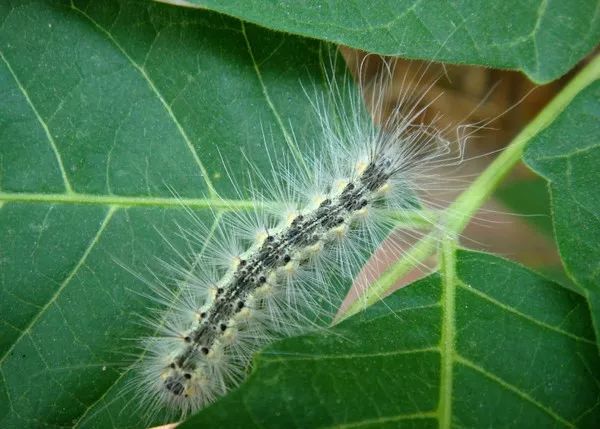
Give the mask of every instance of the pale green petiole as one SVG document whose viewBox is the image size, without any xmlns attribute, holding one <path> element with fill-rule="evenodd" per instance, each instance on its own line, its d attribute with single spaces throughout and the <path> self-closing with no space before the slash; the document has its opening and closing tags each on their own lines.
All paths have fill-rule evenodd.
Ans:
<svg viewBox="0 0 600 429">
<path fill-rule="evenodd" d="M 441 216 L 442 227 L 434 230 L 420 240 L 400 259 L 383 273 L 369 288 L 364 297 L 355 301 L 336 318 L 335 324 L 377 302 L 388 293 L 400 279 L 428 257 L 435 253 L 439 247 L 450 241 L 455 242 L 471 219 L 506 175 L 520 160 L 525 147 L 530 140 L 552 123 L 578 93 L 600 77 L 600 56 L 595 56 L 565 87 L 513 140 L 506 148 L 446 210 Z M 453 261 L 456 244 L 444 247 L 452 250 L 451 254 L 445 254 L 446 262 Z"/>
</svg>

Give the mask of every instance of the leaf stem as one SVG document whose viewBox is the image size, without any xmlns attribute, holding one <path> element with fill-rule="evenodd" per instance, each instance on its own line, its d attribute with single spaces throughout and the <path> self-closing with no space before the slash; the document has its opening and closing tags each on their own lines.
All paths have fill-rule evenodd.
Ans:
<svg viewBox="0 0 600 429">
<path fill-rule="evenodd" d="M 567 106 L 577 94 L 595 80 L 600 78 L 600 55 L 597 56 L 572 79 L 565 87 L 513 140 L 507 147 L 484 171 L 450 206 L 447 210 L 447 220 L 445 226 L 448 231 L 454 234 L 460 234 L 475 213 L 489 197 L 497 186 L 511 169 L 521 158 L 524 149 L 531 138 L 543 131 Z"/>
<path fill-rule="evenodd" d="M 454 242 L 469 222 L 472 217 L 489 197 L 500 182 L 521 158 L 524 148 L 531 139 L 545 129 L 567 106 L 578 93 L 594 81 L 600 78 L 600 55 L 598 55 L 575 76 L 565 87 L 512 141 L 507 147 L 447 209 L 444 215 L 441 219 L 444 236 L 440 238 L 440 229 L 435 229 L 416 243 L 405 255 L 383 273 L 369 288 L 364 297 L 355 301 L 343 312 L 339 314 L 334 323 L 336 323 L 379 301 L 383 297 L 388 294 L 400 278 L 416 267 L 424 260 L 435 252 L 441 239 L 442 245 L 449 240 Z"/>
</svg>

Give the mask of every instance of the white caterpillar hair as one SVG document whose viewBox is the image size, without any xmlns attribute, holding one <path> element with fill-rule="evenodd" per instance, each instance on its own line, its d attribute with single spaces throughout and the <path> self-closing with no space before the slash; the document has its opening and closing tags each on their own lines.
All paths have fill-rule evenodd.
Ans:
<svg viewBox="0 0 600 429">
<path fill-rule="evenodd" d="M 213 231 L 194 221 L 192 228 L 181 228 L 193 250 L 180 256 L 186 261 L 166 264 L 176 287 L 155 281 L 152 294 L 161 307 L 154 316 L 145 319 L 155 333 L 142 341 L 145 356 L 135 366 L 134 390 L 143 396 L 141 402 L 152 411 L 165 408 L 180 416 L 197 411 L 241 382 L 254 352 L 274 339 L 330 323 L 343 298 L 334 278 L 354 279 L 371 252 L 379 246 L 394 226 L 399 213 L 416 212 L 424 181 L 432 181 L 439 165 L 458 164 L 462 158 L 461 146 L 442 137 L 441 131 L 419 122 L 424 109 L 416 102 L 388 108 L 384 94 L 393 69 L 388 67 L 370 82 L 357 85 L 329 77 L 327 93 L 306 91 L 316 112 L 321 139 L 309 143 L 315 149 L 301 155 L 297 150 L 286 156 L 278 153 L 278 145 L 297 148 L 294 136 L 283 142 L 265 143 L 271 171 L 265 172 L 258 167 L 250 167 L 253 189 L 236 188 L 240 195 L 251 195 L 255 205 L 251 210 L 230 209 L 223 215 Z M 371 111 L 369 115 L 364 108 L 365 97 Z M 361 278 L 368 284 L 374 273 Z M 376 125 L 372 118 L 386 118 Z M 422 213 L 426 222 L 435 222 Z"/>
</svg>

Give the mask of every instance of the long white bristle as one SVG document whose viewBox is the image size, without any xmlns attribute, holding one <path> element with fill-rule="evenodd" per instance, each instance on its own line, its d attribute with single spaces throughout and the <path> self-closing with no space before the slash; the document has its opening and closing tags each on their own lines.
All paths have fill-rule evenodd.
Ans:
<svg viewBox="0 0 600 429">
<path fill-rule="evenodd" d="M 321 139 L 310 144 L 315 150 L 298 157 L 281 156 L 264 145 L 273 171 L 265 172 L 250 165 L 252 189 L 237 189 L 240 194 L 251 195 L 256 207 L 249 211 L 230 211 L 223 214 L 214 232 L 202 227 L 194 220 L 191 228 L 179 227 L 190 248 L 185 252 L 177 251 L 177 261 L 162 263 L 173 279 L 172 285 L 157 281 L 152 293 L 161 310 L 145 321 L 156 334 L 142 341 L 145 357 L 135 365 L 135 388 L 146 408 L 166 407 L 180 416 L 199 410 L 241 382 L 254 352 L 275 339 L 311 329 L 331 319 L 344 296 L 331 284 L 333 275 L 352 280 L 362 268 L 366 259 L 381 243 L 394 225 L 394 214 L 415 210 L 419 193 L 436 179 L 436 170 L 440 165 L 457 164 L 463 159 L 460 144 L 446 140 L 432 125 L 419 123 L 423 110 L 413 106 L 393 107 L 389 113 L 384 96 L 392 70 L 386 68 L 370 84 L 356 86 L 330 78 L 327 93 L 306 91 L 316 113 Z M 366 114 L 364 107 L 365 92 L 360 88 L 369 88 L 367 100 L 372 114 Z M 371 118 L 387 118 L 378 126 Z M 374 275 L 362 274 L 367 285 Z"/>
</svg>

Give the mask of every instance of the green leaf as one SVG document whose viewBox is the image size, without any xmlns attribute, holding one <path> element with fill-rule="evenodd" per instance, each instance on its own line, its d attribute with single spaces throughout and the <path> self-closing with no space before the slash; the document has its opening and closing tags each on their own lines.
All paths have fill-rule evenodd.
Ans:
<svg viewBox="0 0 600 429">
<path fill-rule="evenodd" d="M 600 417 L 598 405 L 600 365 L 585 299 L 511 262 L 485 254 L 463 251 L 458 253 L 455 282 L 443 286 L 452 292 L 454 312 L 449 310 L 439 275 L 434 275 L 398 291 L 381 303 L 325 332 L 282 341 L 269 347 L 257 356 L 254 371 L 247 383 L 220 402 L 204 410 L 184 424 L 180 429 L 204 427 L 343 427 L 594 427 Z M 440 334 L 449 328 L 454 332 L 454 342 L 445 345 Z"/>
<path fill-rule="evenodd" d="M 524 154 L 524 160 L 533 169 L 548 180 L 550 189 L 554 228 L 556 238 L 565 269 L 574 281 L 586 291 L 591 309 L 597 336 L 600 332 L 600 190 L 598 186 L 600 182 L 600 145 L 597 140 L 600 133 L 600 81 L 597 80 L 582 91 L 577 96 L 553 123 L 530 143 Z"/>
<path fill-rule="evenodd" d="M 464 64 L 477 64 L 500 68 L 521 70 L 537 83 L 553 80 L 567 72 L 600 41 L 599 3 L 594 0 L 513 0 L 493 1 L 489 0 L 431 1 L 407 0 L 379 0 L 366 3 L 355 0 L 330 2 L 322 0 L 308 2 L 252 0 L 162 0 L 180 4 L 195 5 L 217 11 L 273 29 L 329 41 L 380 54 Z"/>
<path fill-rule="evenodd" d="M 550 207 L 550 199 L 545 180 L 538 177 L 515 181 L 501 185 L 496 191 L 494 195 L 512 211 L 525 216 L 524 219 L 529 223 L 548 236 L 552 238 L 553 234 Z"/>
<path fill-rule="evenodd" d="M 554 243 L 554 238 L 550 202 L 550 196 L 546 181 L 538 176 L 516 180 L 512 180 L 508 183 L 501 184 L 494 194 L 496 198 L 509 208 L 512 215 L 520 216 L 525 221 Z M 580 290 L 566 275 L 558 258 L 556 263 L 549 263 L 541 264 L 535 261 L 535 268 L 540 272 L 554 281 L 577 292 Z M 530 252 L 533 259 L 539 254 L 537 249 Z M 547 255 L 550 251 L 544 248 L 541 255 Z"/>
<path fill-rule="evenodd" d="M 84 417 L 112 418 L 111 426 L 140 426 L 139 416 L 129 409 L 127 417 L 98 412 L 103 407 L 123 394 L 121 372 L 136 351 L 131 339 L 141 336 L 136 313 L 143 313 L 149 302 L 135 293 L 147 288 L 114 261 L 142 274 L 156 268 L 155 259 L 172 260 L 175 255 L 158 231 L 178 250 L 186 247 L 175 226 L 194 228 L 175 193 L 209 229 L 221 209 L 249 207 L 229 182 L 220 157 L 225 158 L 234 181 L 243 190 L 248 179 L 243 153 L 268 177 L 270 170 L 265 152 L 264 134 L 271 136 L 284 152 L 289 119 L 294 119 L 294 132 L 311 140 L 314 112 L 302 88 L 321 88 L 324 83 L 322 64 L 324 44 L 268 31 L 217 14 L 141 1 L 24 1 L 0 2 L 0 399 L 0 427 L 81 427 Z"/>
</svg>

